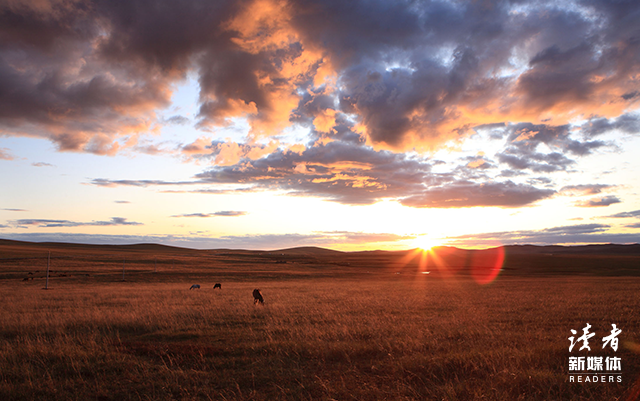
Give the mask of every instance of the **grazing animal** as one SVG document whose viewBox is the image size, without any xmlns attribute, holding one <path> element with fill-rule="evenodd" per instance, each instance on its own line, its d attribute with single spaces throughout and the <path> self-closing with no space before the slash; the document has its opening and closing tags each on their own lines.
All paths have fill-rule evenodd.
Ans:
<svg viewBox="0 0 640 401">
<path fill-rule="evenodd" d="M 259 289 L 254 289 L 253 292 L 254 301 L 254 305 L 258 303 L 259 302 L 260 304 L 264 304 L 264 299 Z"/>
<path fill-rule="evenodd" d="M 217 283 L 213 286 L 213 290 L 214 289 L 218 288 L 221 289 L 221 283 Z"/>
<path fill-rule="evenodd" d="M 195 289 L 199 289 L 202 287 L 198 284 L 195 284 L 191 286 L 190 289 L 190 290 Z"/>
</svg>

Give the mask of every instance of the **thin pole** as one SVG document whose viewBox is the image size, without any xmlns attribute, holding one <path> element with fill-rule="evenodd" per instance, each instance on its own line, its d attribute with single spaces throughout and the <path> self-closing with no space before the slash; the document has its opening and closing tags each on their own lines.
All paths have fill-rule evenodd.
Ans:
<svg viewBox="0 0 640 401">
<path fill-rule="evenodd" d="M 124 258 L 123 261 L 123 272 L 122 281 L 125 281 L 125 264 L 126 258 Z"/>
<path fill-rule="evenodd" d="M 48 289 L 49 274 L 50 266 L 50 250 L 48 254 L 47 269 L 46 282 L 45 289 Z"/>
</svg>

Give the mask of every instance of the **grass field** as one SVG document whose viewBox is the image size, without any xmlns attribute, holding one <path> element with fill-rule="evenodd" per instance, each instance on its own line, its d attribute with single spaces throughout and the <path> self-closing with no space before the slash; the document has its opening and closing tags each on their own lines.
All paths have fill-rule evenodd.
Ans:
<svg viewBox="0 0 640 401">
<path fill-rule="evenodd" d="M 501 277 L 484 287 L 465 276 L 445 278 L 430 275 L 395 274 L 396 267 L 373 274 L 337 274 L 335 269 L 312 275 L 306 267 L 282 263 L 280 274 L 252 264 L 215 270 L 160 273 L 134 271 L 121 283 L 117 271 L 101 274 L 67 268 L 65 275 L 52 277 L 49 291 L 43 290 L 43 277 L 24 282 L 15 278 L 26 261 L 4 263 L 0 283 L 3 306 L 0 312 L 0 400 L 274 400 L 278 399 L 301 400 L 484 400 L 636 400 L 640 370 L 640 277 Z M 569 356 L 616 356 L 622 358 L 622 383 L 570 383 L 568 368 Z M 588 321 L 597 335 L 590 340 L 592 352 L 568 350 L 571 328 L 580 333 Z M 612 322 L 622 329 L 619 350 L 603 349 L 601 338 L 610 333 Z M 253 306 L 251 291 L 260 287 L 267 303 L 263 306 Z M 193 282 L 203 285 L 201 290 L 188 290 Z M 212 290 L 213 283 L 222 281 L 222 290 Z"/>
</svg>

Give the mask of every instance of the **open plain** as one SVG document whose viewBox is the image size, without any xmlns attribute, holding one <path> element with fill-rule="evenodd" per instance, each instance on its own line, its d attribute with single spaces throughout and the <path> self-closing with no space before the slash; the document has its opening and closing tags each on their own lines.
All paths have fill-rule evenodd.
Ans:
<svg viewBox="0 0 640 401">
<path fill-rule="evenodd" d="M 417 251 L 343 253 L 313 247 L 269 252 L 219 250 L 203 251 L 148 245 L 124 246 L 98 246 L 0 241 L 0 292 L 3 306 L 0 312 L 0 398 L 7 400 L 172 400 L 272 400 L 276 399 L 363 400 L 556 400 L 635 400 L 640 392 L 640 254 L 637 246 L 563 247 L 506 247 L 500 275 L 486 284 L 480 284 L 473 273 L 474 252 L 441 248 L 425 254 Z M 621 382 L 569 382 L 569 356 L 616 356 L 622 359 Z M 591 351 L 569 351 L 571 328 L 581 334 L 586 322 L 592 326 Z M 601 338 L 609 334 L 614 323 L 621 329 L 619 349 L 603 348 Z M 253 306 L 252 290 L 260 287 L 266 304 Z M 44 290 L 48 253 L 51 252 L 49 290 Z M 202 285 L 200 290 L 188 290 L 193 283 Z M 213 290 L 214 283 L 221 283 L 223 288 Z"/>
</svg>

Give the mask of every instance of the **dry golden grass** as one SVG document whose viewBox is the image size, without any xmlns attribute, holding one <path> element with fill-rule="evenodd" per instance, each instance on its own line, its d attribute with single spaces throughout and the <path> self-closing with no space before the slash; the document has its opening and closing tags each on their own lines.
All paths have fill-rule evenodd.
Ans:
<svg viewBox="0 0 640 401">
<path fill-rule="evenodd" d="M 190 283 L 75 283 L 58 281 L 49 292 L 41 289 L 42 282 L 0 282 L 3 307 L 0 313 L 0 399 L 7 400 L 169 400 L 173 399 L 234 400 L 316 399 L 323 400 L 471 400 L 566 399 L 614 400 L 627 398 L 640 371 L 637 354 L 631 350 L 640 339 L 640 278 L 509 278 L 482 287 L 468 280 L 390 275 L 386 278 L 335 278 L 288 280 L 222 282 L 222 290 L 211 290 L 214 283 L 201 280 L 202 290 L 188 290 Z M 608 334 L 614 322 L 622 329 L 621 346 L 615 354 L 623 359 L 623 383 L 568 383 L 568 356 L 568 352 L 570 329 L 581 330 L 588 321 L 596 333 L 590 355 L 613 355 L 613 350 L 601 350 L 601 337 Z M 256 286 L 262 289 L 266 304 L 254 307 L 251 292 Z"/>
</svg>

